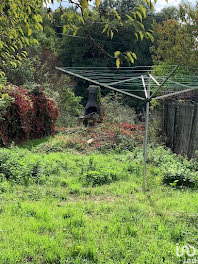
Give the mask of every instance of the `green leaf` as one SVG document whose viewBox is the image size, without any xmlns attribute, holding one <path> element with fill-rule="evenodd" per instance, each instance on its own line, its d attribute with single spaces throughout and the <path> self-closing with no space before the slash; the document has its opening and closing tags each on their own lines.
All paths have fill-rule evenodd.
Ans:
<svg viewBox="0 0 198 264">
<path fill-rule="evenodd" d="M 96 0 L 96 6 L 98 9 L 101 3 L 101 0 Z"/>
<path fill-rule="evenodd" d="M 130 20 L 134 22 L 134 20 L 131 16 L 127 15 L 125 16 Z"/>
<path fill-rule="evenodd" d="M 170 187 L 171 185 L 172 187 L 176 186 L 176 183 L 170 183 Z"/>
<path fill-rule="evenodd" d="M 72 25 L 73 33 L 74 36 L 76 36 L 79 28 L 75 25 Z"/>
<path fill-rule="evenodd" d="M 82 22 L 84 25 L 85 22 L 82 16 L 78 16 L 78 20 Z"/>
<path fill-rule="evenodd" d="M 39 43 L 37 39 L 33 39 L 33 43 L 37 45 L 39 45 Z"/>
<path fill-rule="evenodd" d="M 139 5 L 138 7 L 139 9 L 142 13 L 144 18 L 146 18 L 146 9 L 143 5 Z"/>
<path fill-rule="evenodd" d="M 154 11 L 154 7 L 151 0 L 143 0 L 143 2 L 147 3 L 148 6 L 152 13 Z M 156 1 L 157 3 L 157 0 L 153 0 Z"/>
<path fill-rule="evenodd" d="M 147 32 L 146 33 L 146 34 L 150 39 L 153 43 L 154 42 L 154 38 L 151 33 Z"/>
<path fill-rule="evenodd" d="M 142 18 L 143 20 L 141 13 L 137 11 L 136 12 L 136 13 L 142 23 Z"/>
<path fill-rule="evenodd" d="M 131 14 L 134 16 L 135 20 L 137 16 L 136 12 L 131 12 Z"/>
<path fill-rule="evenodd" d="M 136 21 L 136 23 L 140 28 L 141 26 L 141 29 L 145 30 L 144 24 L 138 21 Z"/>
<path fill-rule="evenodd" d="M 65 24 L 63 27 L 63 34 L 65 34 L 66 33 L 68 28 L 67 27 Z"/>
<path fill-rule="evenodd" d="M 10 48 L 14 53 L 15 51 L 14 47 L 10 46 Z"/>
<path fill-rule="evenodd" d="M 26 57 L 27 56 L 27 52 L 26 51 L 22 51 L 21 53 L 23 57 Z"/>
<path fill-rule="evenodd" d="M 33 17 L 34 19 L 37 23 L 41 23 L 43 21 L 42 16 L 41 17 L 38 13 L 38 15 L 34 15 Z"/>
<path fill-rule="evenodd" d="M 40 23 L 36 25 L 35 28 L 41 31 L 43 31 L 43 27 Z"/>
<path fill-rule="evenodd" d="M 28 36 L 31 36 L 32 32 L 32 29 L 31 29 L 29 24 L 27 22 L 26 25 Z"/>
<path fill-rule="evenodd" d="M 116 67 L 119 68 L 120 66 L 120 59 L 118 57 L 116 60 Z"/>
<path fill-rule="evenodd" d="M 144 36 L 143 32 L 141 31 L 138 32 L 141 40 L 143 40 Z"/>
<path fill-rule="evenodd" d="M 133 53 L 131 53 L 134 58 L 137 59 L 137 58 L 136 54 L 132 52 Z"/>
<path fill-rule="evenodd" d="M 17 68 L 17 63 L 13 61 L 12 61 L 9 63 L 15 67 L 13 68 Z"/>
<path fill-rule="evenodd" d="M 28 12 L 29 16 L 31 14 L 31 10 L 30 6 L 27 7 Z"/>
<path fill-rule="evenodd" d="M 20 60 L 22 60 L 22 57 L 18 55 L 17 54 L 17 58 Z"/>
<path fill-rule="evenodd" d="M 115 9 L 112 10 L 115 15 L 119 21 L 120 25 L 123 26 L 123 24 L 121 18 L 121 17 Z"/>
<path fill-rule="evenodd" d="M 82 10 L 84 10 L 88 8 L 88 0 L 80 0 L 80 4 L 82 8 Z"/>
<path fill-rule="evenodd" d="M 127 54 L 126 52 L 127 56 L 129 59 L 131 63 L 134 63 L 134 59 L 131 54 L 131 52 L 127 52 Z"/>
<path fill-rule="evenodd" d="M 111 29 L 110 34 L 111 40 L 113 38 L 114 34 L 114 33 Z"/>
<path fill-rule="evenodd" d="M 18 39 L 18 43 L 21 49 L 23 48 L 23 44 L 21 40 L 22 39 Z"/>
<path fill-rule="evenodd" d="M 115 53 L 114 51 L 114 57 L 116 58 L 122 53 L 120 51 L 116 51 Z"/>
<path fill-rule="evenodd" d="M 106 29 L 107 30 L 109 26 L 108 24 L 105 24 L 105 26 L 102 32 L 103 33 L 105 33 Z"/>
</svg>

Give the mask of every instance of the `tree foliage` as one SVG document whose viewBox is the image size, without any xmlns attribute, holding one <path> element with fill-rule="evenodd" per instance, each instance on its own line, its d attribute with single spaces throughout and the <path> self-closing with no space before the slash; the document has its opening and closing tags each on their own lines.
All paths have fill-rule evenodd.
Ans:
<svg viewBox="0 0 198 264">
<path fill-rule="evenodd" d="M 0 8 L 1 17 L 0 18 L 0 36 L 1 40 L 0 45 L 0 62 L 1 66 L 0 73 L 3 74 L 3 68 L 10 64 L 16 67 L 20 64 L 21 59 L 27 55 L 26 47 L 30 45 L 38 44 L 38 40 L 34 36 L 34 31 L 43 31 L 42 18 L 40 12 L 43 7 L 43 5 L 54 1 L 46 0 L 32 0 L 28 1 L 24 0 L 2 0 Z M 62 9 L 61 0 L 59 0 L 60 4 L 60 20 L 63 25 L 63 32 L 76 35 L 80 25 L 84 25 L 88 23 L 90 18 L 95 16 L 99 18 L 100 21 L 103 25 L 102 32 L 108 35 L 111 40 L 114 36 L 123 26 L 126 20 L 132 29 L 132 35 L 137 39 L 143 40 L 143 38 L 149 38 L 153 41 L 152 32 L 146 29 L 142 21 L 146 18 L 147 12 L 146 6 L 153 12 L 153 3 L 149 0 L 135 1 L 138 3 L 135 8 L 125 0 L 129 6 L 129 13 L 122 13 L 124 6 L 121 1 L 117 1 L 117 9 L 110 5 L 104 11 L 101 0 L 96 0 L 94 4 L 86 0 L 70 0 L 68 1 L 74 5 L 77 12 L 71 12 L 67 9 Z M 135 51 L 126 50 L 117 52 L 114 49 L 114 53 L 110 56 L 116 61 L 118 67 L 124 58 L 129 62 L 133 64 L 136 59 Z M 99 45 L 95 42 L 94 44 L 100 49 Z"/>
<path fill-rule="evenodd" d="M 30 45 L 38 44 L 38 41 L 32 35 L 33 30 L 36 29 L 42 31 L 42 18 L 38 11 L 43 7 L 43 0 L 28 0 L 30 1 L 22 0 L 2 0 L 0 7 L 0 63 L 1 67 L 0 69 L 0 73 L 2 76 L 4 67 L 10 64 L 16 67 L 20 64 L 21 59 L 27 55 L 25 48 Z"/>
<path fill-rule="evenodd" d="M 145 37 L 153 41 L 152 30 L 146 28 L 143 22 L 146 18 L 148 9 L 152 11 L 154 10 L 152 2 L 149 0 L 136 1 L 131 4 L 130 1 L 126 0 L 127 6 L 124 7 L 122 1 L 115 1 L 115 3 L 110 1 L 106 1 L 102 2 L 100 0 L 96 1 L 96 5 L 94 7 L 90 6 L 88 0 L 81 0 L 80 2 L 70 1 L 72 3 L 76 6 L 75 10 L 80 10 L 80 12 L 70 12 L 66 9 L 59 9 L 60 14 L 63 24 L 63 33 L 68 34 L 72 34 L 76 35 L 79 30 L 83 27 L 87 29 L 90 23 L 94 23 L 98 25 L 101 29 L 101 33 L 106 34 L 109 40 L 112 40 L 119 32 L 123 32 L 127 25 L 131 29 L 129 33 L 131 38 L 136 40 L 140 40 L 142 41 Z M 86 30 L 89 40 L 92 40 L 92 44 L 96 47 L 103 53 L 107 56 L 114 60 L 114 64 L 116 64 L 118 68 L 122 62 L 126 60 L 130 63 L 134 63 L 137 57 L 134 50 L 115 50 L 111 53 L 106 52 L 93 38 L 90 34 L 90 32 Z M 127 12 L 121 13 L 127 8 L 129 8 Z"/>
<path fill-rule="evenodd" d="M 198 67 L 198 62 L 197 58 L 198 54 L 198 2 L 194 9 L 190 4 L 184 4 L 179 7 L 178 14 L 178 19 L 168 19 L 160 24 L 155 22 L 153 26 L 154 30 L 156 33 L 156 45 L 151 49 L 154 53 L 153 59 L 155 63 L 164 62 L 170 64 L 179 64 L 188 67 Z"/>
<path fill-rule="evenodd" d="M 148 11 L 151 14 L 153 10 L 153 6 L 150 0 L 137 0 L 133 1 L 125 0 L 116 0 L 113 4 L 108 0 L 102 2 L 98 0 L 94 2 L 86 0 L 68 0 L 73 3 L 74 9 L 69 8 L 63 9 L 60 1 L 60 8 L 55 12 L 50 12 L 46 5 L 53 0 L 32 0 L 28 1 L 22 0 L 2 0 L 0 8 L 0 66 L 0 72 L 2 77 L 4 71 L 8 80 L 17 85 L 23 85 L 28 82 L 42 83 L 52 91 L 53 89 L 57 91 L 59 89 L 54 87 L 55 80 L 48 80 L 53 78 L 52 74 L 56 61 L 56 56 L 58 52 L 64 65 L 74 66 L 79 65 L 87 65 L 104 66 L 127 65 L 127 63 L 135 63 L 137 58 L 139 59 L 139 64 L 146 65 L 151 64 L 151 60 L 147 39 L 153 41 L 152 30 L 150 30 L 151 21 L 147 16 Z M 78 109 L 79 98 L 74 98 L 72 93 L 69 89 L 63 90 L 64 96 L 72 99 L 76 104 Z M 67 37 L 67 35 L 73 36 L 75 38 Z M 4 94 L 0 95 L 5 99 Z M 98 40 L 104 40 L 100 43 Z"/>
<path fill-rule="evenodd" d="M 60 17 L 62 13 L 58 9 L 53 15 L 55 29 L 59 37 L 58 43 L 60 58 L 64 66 L 112 66 L 110 67 L 116 66 L 116 61 L 118 66 L 122 63 L 122 66 L 127 66 L 132 63 L 140 65 L 148 65 L 152 64 L 151 56 L 149 50 L 152 43 L 151 40 L 153 40 L 151 30 L 149 34 L 153 19 L 150 15 L 142 21 L 142 25 L 147 33 L 147 39 L 142 34 L 143 39 L 135 37 L 134 28 L 129 20 L 127 16 L 123 16 L 121 25 L 116 17 L 112 17 L 110 22 L 112 27 L 106 24 L 106 21 L 101 20 L 100 14 L 90 15 L 88 19 L 84 24 L 76 23 L 78 26 L 78 35 L 72 37 L 72 30 L 65 30 L 64 26 L 61 27 Z M 124 13 L 129 15 L 132 9 L 134 10 L 139 7 L 141 1 L 138 0 L 132 3 L 130 1 L 127 0 L 123 1 L 117 1 L 118 3 L 114 2 L 113 6 L 117 13 L 123 8 L 126 12 Z M 110 8 L 107 0 L 102 3 L 101 11 L 102 10 L 107 13 Z M 64 11 L 66 14 L 69 11 L 76 14 L 76 10 L 69 9 Z M 124 3 L 129 2 L 126 7 Z M 121 2 L 123 6 L 122 8 Z"/>
</svg>

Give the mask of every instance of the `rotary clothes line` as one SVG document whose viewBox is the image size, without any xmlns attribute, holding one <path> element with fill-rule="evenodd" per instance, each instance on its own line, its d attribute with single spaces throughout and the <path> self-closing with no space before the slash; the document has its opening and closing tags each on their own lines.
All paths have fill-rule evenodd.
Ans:
<svg viewBox="0 0 198 264">
<path fill-rule="evenodd" d="M 158 100 L 180 94 L 196 90 L 198 89 L 198 80 L 196 75 L 187 76 L 185 82 L 182 79 L 182 77 L 175 77 L 173 81 L 169 78 L 178 70 L 179 66 L 177 65 L 169 65 L 171 66 L 166 66 L 167 76 L 155 76 L 150 73 L 155 72 L 155 66 L 143 66 L 116 68 L 94 67 L 56 67 L 56 69 L 62 72 L 89 82 L 89 83 L 97 85 L 139 100 L 144 101 L 146 110 L 145 119 L 145 131 L 143 147 L 143 158 L 144 162 L 143 177 L 143 181 L 142 186 L 144 193 L 146 190 L 147 162 L 148 137 L 149 119 L 149 115 L 150 101 L 153 99 Z M 186 72 L 180 68 L 179 72 L 184 76 Z M 142 91 L 145 96 L 140 96 L 136 94 L 134 94 Z M 143 89 L 141 90 L 133 89 L 133 87 L 139 87 Z M 159 94 L 163 88 L 165 88 L 163 92 L 165 94 Z M 161 85 L 157 79 L 158 79 L 162 80 Z"/>
</svg>

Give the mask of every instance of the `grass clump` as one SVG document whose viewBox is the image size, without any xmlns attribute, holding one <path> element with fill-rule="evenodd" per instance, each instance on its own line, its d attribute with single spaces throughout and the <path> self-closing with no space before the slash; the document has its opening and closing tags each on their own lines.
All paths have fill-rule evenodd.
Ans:
<svg viewBox="0 0 198 264">
<path fill-rule="evenodd" d="M 105 184 L 109 184 L 111 183 L 119 180 L 122 178 L 123 170 L 122 168 L 113 166 L 113 162 L 110 161 L 110 166 L 105 166 L 108 165 L 104 162 L 105 161 L 100 159 L 102 163 L 98 163 L 96 159 L 97 158 L 92 157 L 89 159 L 89 163 L 86 167 L 86 168 L 82 170 L 82 174 L 81 178 L 85 185 L 88 186 L 93 186 L 91 187 L 100 186 Z"/>
</svg>

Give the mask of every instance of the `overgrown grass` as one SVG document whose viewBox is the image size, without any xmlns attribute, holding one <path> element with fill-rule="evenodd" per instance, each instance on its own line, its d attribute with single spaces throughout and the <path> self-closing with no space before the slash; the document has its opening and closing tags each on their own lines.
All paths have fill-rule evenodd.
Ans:
<svg viewBox="0 0 198 264">
<path fill-rule="evenodd" d="M 140 148 L 134 148 L 132 152 L 127 151 L 122 153 L 109 152 L 104 155 L 99 153 L 83 154 L 66 150 L 62 152 L 34 152 L 35 146 L 31 151 L 15 147 L 0 150 L 0 263 L 6 264 L 25 263 L 81 264 L 86 263 L 125 264 L 132 263 L 136 264 L 183 263 L 183 258 L 176 257 L 176 244 L 183 246 L 189 244 L 198 249 L 198 214 L 197 172 L 197 162 L 193 160 L 190 162 L 174 155 L 169 151 L 161 147 L 149 150 L 148 171 L 148 190 L 145 195 L 141 190 L 142 180 L 142 153 Z M 164 186 L 163 181 L 164 173 L 170 170 L 177 172 L 178 168 L 184 169 L 191 172 L 196 179 L 193 187 L 182 184 L 178 187 L 176 182 L 172 187 L 169 183 L 174 183 L 174 177 Z"/>
</svg>

